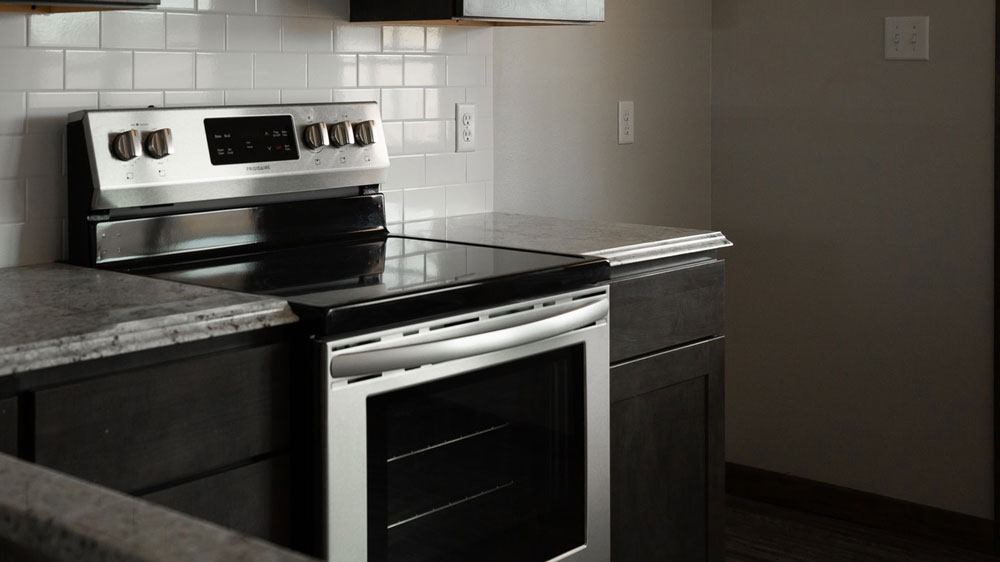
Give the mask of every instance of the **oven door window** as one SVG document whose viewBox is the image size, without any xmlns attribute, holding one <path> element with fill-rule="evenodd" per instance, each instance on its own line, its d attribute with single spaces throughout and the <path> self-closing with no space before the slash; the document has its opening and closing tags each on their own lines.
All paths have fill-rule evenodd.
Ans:
<svg viewBox="0 0 1000 562">
<path fill-rule="evenodd" d="M 582 344 L 434 382 L 367 398 L 368 502 L 369 561 L 374 562 L 431 562 L 458 560 L 544 562 L 586 544 L 586 453 L 584 348 Z"/>
</svg>

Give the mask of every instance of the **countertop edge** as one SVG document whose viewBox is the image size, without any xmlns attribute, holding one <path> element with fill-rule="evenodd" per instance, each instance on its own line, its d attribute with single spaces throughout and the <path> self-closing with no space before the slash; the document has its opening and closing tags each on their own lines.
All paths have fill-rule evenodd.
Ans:
<svg viewBox="0 0 1000 562">
<path fill-rule="evenodd" d="M 176 314 L 118 324 L 110 328 L 85 334 L 51 339 L 0 349 L 0 376 L 8 375 L 71 364 L 130 353 L 295 323 L 299 320 L 285 300 L 270 299 L 226 306 L 194 312 Z"/>
<path fill-rule="evenodd" d="M 712 232 L 668 240 L 664 240 L 606 249 L 585 253 L 607 259 L 613 267 L 623 265 L 702 252 L 719 250 L 734 245 L 720 231 Z"/>
<path fill-rule="evenodd" d="M 163 562 L 179 560 L 270 562 L 319 562 L 286 549 L 115 491 L 0 453 L 0 536 L 13 545 L 44 556 L 81 562 L 95 562 L 111 560 L 129 560 L 141 562 Z"/>
</svg>

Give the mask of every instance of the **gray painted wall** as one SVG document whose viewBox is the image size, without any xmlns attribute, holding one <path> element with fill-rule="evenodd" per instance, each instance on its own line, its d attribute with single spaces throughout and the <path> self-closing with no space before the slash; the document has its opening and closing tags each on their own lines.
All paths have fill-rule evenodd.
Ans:
<svg viewBox="0 0 1000 562">
<path fill-rule="evenodd" d="M 992 359 L 994 2 L 990 0 L 714 0 L 712 200 L 713 224 L 737 244 L 728 257 L 727 457 L 732 461 L 984 517 L 992 517 Z M 931 15 L 931 62 L 887 62 L 882 59 L 883 17 L 890 15 Z"/>
<path fill-rule="evenodd" d="M 711 4 L 702 0 L 609 0 L 604 24 L 584 27 L 496 28 L 494 38 L 495 210 L 570 218 L 586 218 L 704 228 L 710 227 L 710 162 Z M 634 100 L 636 115 L 636 144 L 617 146 L 617 101 Z"/>
</svg>

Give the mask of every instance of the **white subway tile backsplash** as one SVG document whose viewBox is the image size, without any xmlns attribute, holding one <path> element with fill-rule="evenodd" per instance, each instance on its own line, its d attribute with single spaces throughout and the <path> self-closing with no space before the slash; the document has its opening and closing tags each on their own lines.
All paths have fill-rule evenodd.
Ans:
<svg viewBox="0 0 1000 562">
<path fill-rule="evenodd" d="M 27 44 L 26 39 L 27 35 L 26 30 L 26 16 L 19 14 L 12 14 L 0 13 L 0 47 L 23 47 Z"/>
<path fill-rule="evenodd" d="M 17 224 L 0 224 L 0 267 L 13 267 L 19 265 L 26 265 L 21 261 L 20 248 L 20 243 L 23 235 L 24 225 L 22 222 Z"/>
<path fill-rule="evenodd" d="M 134 52 L 134 89 L 162 89 L 175 88 L 180 89 L 193 88 L 195 83 L 195 53 Z"/>
<path fill-rule="evenodd" d="M 358 62 L 359 71 L 358 82 L 360 87 L 373 86 L 379 86 L 386 87 L 403 85 L 403 57 L 399 55 L 358 55 Z"/>
<path fill-rule="evenodd" d="M 493 152 L 488 149 L 479 151 L 468 153 L 467 176 L 466 182 L 484 182 L 493 180 Z"/>
<path fill-rule="evenodd" d="M 25 193 L 24 180 L 0 180 L 0 223 L 7 223 L 24 222 L 26 214 Z"/>
<path fill-rule="evenodd" d="M 0 92 L 0 135 L 19 135 L 24 133 L 25 127 L 26 112 L 25 93 L 21 92 Z"/>
<path fill-rule="evenodd" d="M 163 10 L 195 10 L 196 0 L 161 0 L 158 9 Z"/>
<path fill-rule="evenodd" d="M 388 152 L 390 156 L 401 155 L 403 152 L 403 132 L 402 123 L 397 122 L 391 123 L 383 122 L 383 132 Z"/>
<path fill-rule="evenodd" d="M 447 56 L 447 84 L 450 86 L 479 86 L 486 85 L 486 57 L 482 56 Z"/>
<path fill-rule="evenodd" d="M 447 59 L 443 56 L 419 55 L 405 55 L 404 60 L 404 86 L 443 86 L 447 84 Z"/>
<path fill-rule="evenodd" d="M 200 106 L 225 105 L 225 91 L 168 91 L 164 93 L 164 106 L 169 107 Z"/>
<path fill-rule="evenodd" d="M 425 113 L 427 119 L 451 119 L 455 118 L 456 112 L 455 104 L 466 102 L 466 89 L 462 88 L 429 88 L 425 90 Z"/>
<path fill-rule="evenodd" d="M 133 54 L 129 51 L 66 51 L 66 88 L 95 90 L 106 89 L 132 89 L 132 64 Z"/>
<path fill-rule="evenodd" d="M 403 123 L 404 141 L 404 152 L 408 154 L 419 154 L 453 152 L 455 148 L 454 143 L 454 121 L 423 121 L 421 122 L 407 122 Z"/>
<path fill-rule="evenodd" d="M 196 57 L 196 89 L 248 89 L 253 87 L 253 53 L 198 53 Z"/>
<path fill-rule="evenodd" d="M 425 155 L 416 155 L 414 156 L 399 156 L 390 158 L 390 166 L 388 178 L 383 187 L 386 189 L 401 189 L 418 187 L 426 185 L 425 180 Z"/>
<path fill-rule="evenodd" d="M 446 216 L 447 212 L 447 190 L 443 187 L 424 188 L 405 190 L 403 195 L 404 199 L 404 220 L 408 221 L 429 219 Z"/>
<path fill-rule="evenodd" d="M 381 96 L 381 112 L 383 120 L 395 120 L 422 119 L 424 115 L 424 91 L 420 89 L 383 89 Z"/>
<path fill-rule="evenodd" d="M 163 0 L 157 10 L 24 15 L 0 13 L 0 182 L 0 267 L 61 259 L 66 247 L 64 124 L 68 113 L 87 108 L 302 103 L 380 101 L 384 124 L 383 141 L 391 157 L 391 168 L 383 189 L 389 223 L 491 210 L 493 197 L 492 117 L 493 113 L 492 74 L 493 29 L 447 26 L 347 24 L 349 0 Z M 456 154 L 454 143 L 454 105 L 467 100 L 477 104 L 479 119 L 479 152 Z"/>
<path fill-rule="evenodd" d="M 279 15 L 300 15 L 302 16 L 310 14 L 310 4 L 308 0 L 257 0 L 256 6 L 258 14 Z"/>
<path fill-rule="evenodd" d="M 425 36 L 424 28 L 419 26 L 385 26 L 382 30 L 382 48 L 383 52 L 424 52 Z"/>
<path fill-rule="evenodd" d="M 288 52 L 328 52 L 332 50 L 333 40 L 333 29 L 332 20 L 313 18 L 283 18 L 282 50 Z"/>
<path fill-rule="evenodd" d="M 392 224 L 402 222 L 403 218 L 403 191 L 383 191 L 384 197 L 387 223 Z"/>
<path fill-rule="evenodd" d="M 122 11 L 106 11 L 101 13 L 101 48 L 143 49 L 163 49 L 165 45 L 165 14 L 156 12 Z"/>
<path fill-rule="evenodd" d="M 167 49 L 186 50 L 219 51 L 225 50 L 226 40 L 226 16 L 221 14 L 181 14 L 169 13 L 166 17 L 166 45 Z"/>
<path fill-rule="evenodd" d="M 447 204 L 446 211 L 447 215 L 451 216 L 474 213 L 481 213 L 486 211 L 486 189 L 483 183 L 468 184 L 447 186 Z"/>
<path fill-rule="evenodd" d="M 57 90 L 63 88 L 63 52 L 58 50 L 20 49 L 3 49 L 0 61 L 0 90 Z"/>
<path fill-rule="evenodd" d="M 256 4 L 256 0 L 198 0 L 198 10 L 203 11 L 209 11 L 224 12 L 238 14 L 251 14 L 255 12 Z"/>
<path fill-rule="evenodd" d="M 30 16 L 28 22 L 28 45 L 34 47 L 52 47 L 56 46 L 71 47 L 91 47 L 96 48 L 100 46 L 100 12 L 85 12 L 83 13 L 44 14 L 35 14 Z"/>
<path fill-rule="evenodd" d="M 98 92 L 35 92 L 27 95 L 28 116 L 26 131 L 32 134 L 55 131 L 61 131 L 66 125 L 69 113 L 83 109 L 96 109 L 98 105 Z"/>
<path fill-rule="evenodd" d="M 381 28 L 376 26 L 348 25 L 337 25 L 334 34 L 334 51 L 345 53 L 366 53 L 379 52 L 381 49 Z"/>
<path fill-rule="evenodd" d="M 276 17 L 267 17 L 236 15 L 228 15 L 227 22 L 226 47 L 228 51 L 281 51 L 281 19 Z"/>
<path fill-rule="evenodd" d="M 290 103 L 298 103 L 302 104 L 309 103 L 327 103 L 332 101 L 332 92 L 328 89 L 287 89 L 281 91 L 281 103 L 287 104 Z"/>
<path fill-rule="evenodd" d="M 22 148 L 23 148 L 23 137 L 19 136 L 11 136 L 9 137 L 0 137 L 0 179 L 13 179 L 19 177 Z"/>
<path fill-rule="evenodd" d="M 466 100 L 467 102 L 476 104 L 477 116 L 481 118 L 489 117 L 493 117 L 493 98 L 492 87 L 471 87 L 466 89 Z"/>
<path fill-rule="evenodd" d="M 26 215 L 28 222 L 40 219 L 62 219 L 67 218 L 66 177 L 61 175 L 28 178 L 25 191 L 26 197 Z"/>
<path fill-rule="evenodd" d="M 463 183 L 466 182 L 466 154 L 462 153 L 451 153 L 447 154 L 426 155 L 426 183 L 430 185 L 443 185 Z"/>
<path fill-rule="evenodd" d="M 226 90 L 225 100 L 227 105 L 253 105 L 276 104 L 280 103 L 280 90 Z"/>
<path fill-rule="evenodd" d="M 371 101 L 380 102 L 380 90 L 376 89 L 337 89 L 333 91 L 333 102 L 356 102 Z"/>
<path fill-rule="evenodd" d="M 19 169 L 19 177 L 56 175 L 64 173 L 63 144 L 64 131 L 52 131 L 39 134 L 28 134 L 23 139 Z"/>
<path fill-rule="evenodd" d="M 63 259 L 64 255 L 65 221 L 61 220 L 44 220 L 24 223 L 19 246 L 19 260 L 21 264 L 26 265 L 51 262 Z"/>
<path fill-rule="evenodd" d="M 286 88 L 307 88 L 307 58 L 305 54 L 261 53 L 256 53 L 254 64 L 254 86 L 260 86 Z"/>
<path fill-rule="evenodd" d="M 466 30 L 462 28 L 451 26 L 442 26 L 438 27 L 430 27 L 426 28 L 426 51 L 430 53 L 461 54 L 467 54 L 467 39 L 468 35 Z"/>
<path fill-rule="evenodd" d="M 480 28 L 469 28 L 467 32 L 467 54 L 472 55 L 493 55 L 493 38 L 494 30 L 490 27 L 482 27 Z"/>
<path fill-rule="evenodd" d="M 344 88 L 357 86 L 357 55 L 330 54 L 308 54 L 308 84 L 310 88 L 324 87 L 329 88 Z"/>
<path fill-rule="evenodd" d="M 151 106 L 158 107 L 163 107 L 163 92 L 137 92 L 133 91 L 119 92 L 114 92 L 102 91 L 100 94 L 100 107 L 108 109 L 113 108 L 142 108 Z"/>
</svg>

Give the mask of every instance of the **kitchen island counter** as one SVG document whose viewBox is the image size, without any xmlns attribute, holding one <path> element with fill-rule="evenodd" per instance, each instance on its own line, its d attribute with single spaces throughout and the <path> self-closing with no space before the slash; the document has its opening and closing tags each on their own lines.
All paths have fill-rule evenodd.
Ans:
<svg viewBox="0 0 1000 562">
<path fill-rule="evenodd" d="M 449 242 L 460 242 L 568 254 L 591 255 L 607 259 L 613 267 L 718 250 L 732 245 L 721 232 L 680 228 L 584 220 L 574 220 L 494 212 L 404 223 L 399 227 L 389 227 L 393 231 L 399 231 L 408 236 L 437 239 Z"/>
<path fill-rule="evenodd" d="M 293 323 L 298 320 L 285 301 L 62 264 L 0 269 L 0 299 L 5 305 L 0 314 L 0 376 L 47 368 Z"/>
</svg>

